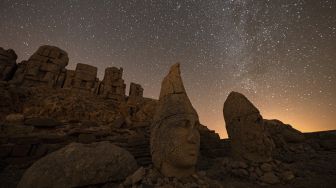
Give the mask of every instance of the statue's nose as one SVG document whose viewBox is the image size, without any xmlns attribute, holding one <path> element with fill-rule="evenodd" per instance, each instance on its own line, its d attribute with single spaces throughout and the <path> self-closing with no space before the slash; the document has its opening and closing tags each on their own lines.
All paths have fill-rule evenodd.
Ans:
<svg viewBox="0 0 336 188">
<path fill-rule="evenodd" d="M 199 134 L 197 130 L 191 129 L 189 132 L 188 136 L 187 138 L 189 142 L 193 144 L 197 144 L 199 138 Z"/>
</svg>

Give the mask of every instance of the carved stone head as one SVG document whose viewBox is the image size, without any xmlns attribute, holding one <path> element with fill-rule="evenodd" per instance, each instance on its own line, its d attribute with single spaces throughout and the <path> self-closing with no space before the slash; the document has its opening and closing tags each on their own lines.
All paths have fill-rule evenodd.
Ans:
<svg viewBox="0 0 336 188">
<path fill-rule="evenodd" d="M 188 176 L 194 173 L 199 151 L 200 137 L 198 129 L 199 123 L 198 115 L 192 106 L 186 93 L 180 75 L 179 64 L 176 64 L 171 67 L 169 74 L 164 79 L 162 83 L 159 102 L 153 121 L 151 129 L 151 151 L 154 167 L 160 171 L 164 176 L 173 177 L 183 177 Z"/>
<path fill-rule="evenodd" d="M 224 110 L 223 108 L 224 117 L 229 138 L 231 141 L 231 152 L 233 156 L 238 159 L 245 159 L 251 161 L 258 162 L 262 162 L 270 160 L 272 152 L 274 145 L 273 141 L 270 136 L 265 127 L 263 119 L 258 109 L 243 95 L 239 93 L 235 92 L 231 92 L 228 97 L 224 104 Z"/>
</svg>

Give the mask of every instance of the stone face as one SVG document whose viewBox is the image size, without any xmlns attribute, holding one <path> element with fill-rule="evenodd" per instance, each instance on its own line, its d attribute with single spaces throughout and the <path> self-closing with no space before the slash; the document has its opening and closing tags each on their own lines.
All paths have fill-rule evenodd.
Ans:
<svg viewBox="0 0 336 188">
<path fill-rule="evenodd" d="M 134 98 L 142 98 L 143 96 L 143 90 L 144 90 L 140 84 L 130 83 L 129 97 Z"/>
<path fill-rule="evenodd" d="M 7 81 L 11 79 L 15 72 L 17 68 L 16 59 L 17 61 L 17 56 L 14 50 L 11 49 L 5 50 L 4 49 L 0 47 L 0 80 L 3 81 Z"/>
<path fill-rule="evenodd" d="M 200 137 L 198 129 L 199 123 L 198 116 L 195 110 L 191 104 L 184 88 L 180 74 L 179 64 L 175 64 L 171 68 L 168 75 L 164 79 L 162 83 L 159 101 L 151 128 L 151 136 L 150 141 L 152 158 L 154 167 L 166 177 L 183 177 L 191 175 L 195 172 L 195 167 L 199 153 Z"/>
<path fill-rule="evenodd" d="M 67 53 L 59 48 L 58 47 L 45 45 L 40 47 L 29 59 L 28 61 L 21 64 L 16 72 L 14 76 L 13 82 L 25 86 L 46 86 L 55 87 L 61 82 L 63 77 L 62 75 L 65 71 L 65 67 L 68 63 L 69 59 Z"/>
<path fill-rule="evenodd" d="M 235 92 L 231 92 L 225 102 L 223 112 L 227 130 L 229 138 L 231 141 L 231 149 L 233 157 L 239 159 L 244 159 L 255 162 L 266 162 L 271 160 L 272 151 L 274 147 L 274 144 L 272 140 L 263 123 L 263 119 L 258 110 L 245 96 L 239 93 Z"/>
<path fill-rule="evenodd" d="M 117 101 L 124 101 L 125 99 L 125 94 L 126 84 L 125 86 L 124 81 L 122 78 L 123 69 L 121 68 L 119 69 L 115 67 L 109 67 L 105 69 L 105 74 L 103 79 L 100 85 L 99 89 L 98 94 L 106 98 L 113 99 Z"/>
<path fill-rule="evenodd" d="M 78 63 L 75 71 L 69 71 L 69 69 L 66 73 L 66 77 L 64 85 L 64 88 L 70 88 L 84 91 L 95 92 L 95 90 L 97 90 L 99 81 L 97 77 L 97 67 L 92 66 L 86 64 Z"/>
<path fill-rule="evenodd" d="M 112 144 L 107 142 L 99 142 L 101 143 L 85 144 L 74 143 L 70 144 L 65 147 L 46 156 L 34 163 L 24 174 L 18 185 L 19 188 L 24 187 L 24 188 L 37 187 L 79 187 L 109 182 L 117 182 L 122 180 L 127 176 L 134 172 L 137 168 L 136 162 L 132 155 L 127 151 Z"/>
</svg>

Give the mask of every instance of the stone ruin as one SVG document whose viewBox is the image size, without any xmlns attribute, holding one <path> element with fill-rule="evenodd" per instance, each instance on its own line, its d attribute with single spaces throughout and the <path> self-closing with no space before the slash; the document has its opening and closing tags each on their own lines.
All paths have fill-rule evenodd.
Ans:
<svg viewBox="0 0 336 188">
<path fill-rule="evenodd" d="M 131 81 L 130 85 L 129 96 L 131 98 L 142 98 L 143 96 L 143 92 L 144 90 L 140 84 L 132 83 Z"/>
<path fill-rule="evenodd" d="M 70 88 L 81 91 L 87 91 L 93 93 L 97 90 L 99 85 L 99 81 L 97 77 L 97 68 L 93 66 L 85 64 L 79 63 L 78 63 L 75 70 L 68 70 L 66 76 L 65 82 L 63 88 Z"/>
<path fill-rule="evenodd" d="M 125 93 L 126 85 L 123 80 L 122 77 L 123 69 L 121 68 L 119 69 L 115 67 L 109 67 L 105 69 L 105 74 L 103 79 L 99 87 L 98 95 L 102 96 L 106 98 L 113 99 L 119 101 L 124 101 L 125 97 Z"/>
<path fill-rule="evenodd" d="M 9 83 L 24 87 L 39 86 L 45 86 L 55 88 L 65 88 L 77 91 L 84 91 L 95 94 L 104 98 L 111 99 L 120 102 L 126 100 L 126 93 L 125 95 L 126 85 L 122 78 L 123 68 L 110 67 L 106 68 L 104 77 L 101 82 L 97 77 L 97 67 L 81 63 L 78 63 L 75 70 L 68 70 L 65 68 L 68 64 L 69 60 L 68 55 L 65 51 L 57 47 L 53 46 L 43 45 L 26 61 L 16 64 L 17 55 L 15 53 L 13 49 L 6 50 L 0 48 L 0 77 L 2 81 L 9 81 Z M 131 83 L 130 88 L 130 98 L 137 99 L 143 99 L 143 89 L 140 84 Z"/>
<path fill-rule="evenodd" d="M 17 56 L 14 50 L 11 49 L 5 50 L 4 49 L 0 47 L 0 80 L 2 81 L 6 81 L 10 80 L 15 72 L 17 67 L 16 62 Z"/>
<path fill-rule="evenodd" d="M 14 77 L 11 81 L 16 84 L 27 87 L 32 86 L 45 86 L 56 87 L 61 88 L 65 79 L 66 71 L 65 67 L 66 67 L 69 61 L 68 54 L 64 51 L 57 47 L 44 45 L 40 47 L 29 59 L 28 61 L 24 61 L 18 65 L 18 69 L 15 73 Z"/>
</svg>

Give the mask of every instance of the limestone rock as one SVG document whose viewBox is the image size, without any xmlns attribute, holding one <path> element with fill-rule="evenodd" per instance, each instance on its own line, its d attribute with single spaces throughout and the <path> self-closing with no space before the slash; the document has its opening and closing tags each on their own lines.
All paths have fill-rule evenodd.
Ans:
<svg viewBox="0 0 336 188">
<path fill-rule="evenodd" d="M 127 151 L 112 144 L 107 142 L 99 142 L 101 143 L 88 144 L 88 145 L 76 143 L 69 144 L 65 147 L 46 156 L 34 163 L 24 174 L 18 185 L 19 188 L 52 187 L 79 187 L 110 182 L 117 182 L 122 180 L 129 175 L 134 172 L 137 168 L 136 162 L 132 155 Z"/>
<path fill-rule="evenodd" d="M 263 123 L 263 119 L 258 110 L 245 96 L 237 92 L 231 92 L 225 102 L 223 112 L 227 130 L 229 138 L 231 141 L 231 149 L 233 157 L 239 159 L 245 159 L 249 161 L 260 162 L 266 162 L 272 159 L 272 151 L 274 147 L 274 144 L 272 140 Z"/>
</svg>

